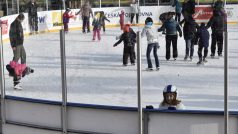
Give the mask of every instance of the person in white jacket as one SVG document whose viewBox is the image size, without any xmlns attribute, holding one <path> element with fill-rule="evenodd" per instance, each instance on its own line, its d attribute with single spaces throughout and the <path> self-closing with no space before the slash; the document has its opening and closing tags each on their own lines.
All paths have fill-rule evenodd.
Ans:
<svg viewBox="0 0 238 134">
<path fill-rule="evenodd" d="M 130 6 L 131 6 L 131 24 L 133 24 L 134 17 L 136 14 L 136 24 L 138 24 L 139 20 L 139 16 L 140 8 L 138 4 L 138 1 L 136 0 L 135 1 L 134 0 Z"/>
<path fill-rule="evenodd" d="M 159 70 L 160 69 L 160 65 L 157 53 L 157 51 L 159 47 L 158 41 L 154 31 L 153 30 L 152 26 L 153 24 L 153 19 L 149 17 L 147 17 L 145 21 L 145 26 L 142 31 L 141 35 L 142 37 L 146 36 L 147 38 L 147 44 L 148 42 L 146 53 L 147 60 L 148 66 L 147 70 L 150 71 L 154 70 L 153 69 L 153 66 L 151 60 L 150 54 L 153 49 L 154 58 L 155 60 L 156 70 Z"/>
<path fill-rule="evenodd" d="M 163 95 L 164 99 L 161 103 L 160 102 L 159 109 L 168 110 L 180 110 L 185 109 L 185 107 L 182 103 L 180 99 L 179 101 L 177 98 L 177 90 L 176 86 L 172 85 L 166 85 L 163 91 Z"/>
</svg>

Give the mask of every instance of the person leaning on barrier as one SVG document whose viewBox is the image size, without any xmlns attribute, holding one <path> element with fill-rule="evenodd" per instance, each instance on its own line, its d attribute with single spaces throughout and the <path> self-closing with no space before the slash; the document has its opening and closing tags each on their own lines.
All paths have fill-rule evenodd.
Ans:
<svg viewBox="0 0 238 134">
<path fill-rule="evenodd" d="M 165 86 L 165 87 L 163 91 L 163 98 L 164 98 L 162 102 L 160 103 L 159 108 L 160 109 L 167 110 L 165 109 L 172 110 L 180 110 L 185 109 L 185 107 L 182 103 L 180 99 L 179 101 L 177 98 L 177 90 L 176 86 L 172 85 L 169 85 Z"/>
</svg>

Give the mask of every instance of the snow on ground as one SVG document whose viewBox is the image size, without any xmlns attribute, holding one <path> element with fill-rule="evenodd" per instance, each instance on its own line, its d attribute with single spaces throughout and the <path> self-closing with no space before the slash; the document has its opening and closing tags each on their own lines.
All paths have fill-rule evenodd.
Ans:
<svg viewBox="0 0 238 134">
<path fill-rule="evenodd" d="M 84 34 L 80 31 L 70 31 L 66 36 L 66 51 L 67 73 L 68 99 L 69 102 L 87 103 L 104 105 L 127 106 L 137 107 L 137 66 L 132 66 L 122 67 L 122 59 L 123 43 L 116 47 L 111 46 L 116 42 L 115 37 L 120 34 L 119 28 L 107 29 L 106 33 L 102 33 L 102 41 L 92 41 L 92 33 L 88 34 Z M 178 45 L 179 58 L 175 61 L 171 60 L 166 62 L 165 57 L 165 38 L 158 33 L 160 48 L 158 52 L 161 66 L 160 71 L 146 72 L 147 64 L 145 55 L 147 46 L 145 37 L 142 40 L 142 102 L 143 106 L 150 105 L 157 107 L 163 98 L 162 93 L 163 89 L 166 84 L 172 84 L 177 86 L 179 98 L 182 100 L 187 109 L 212 110 L 223 110 L 224 80 L 224 58 L 216 59 L 210 59 L 208 56 L 208 63 L 204 66 L 197 66 L 196 63 L 198 61 L 197 50 L 197 46 L 195 46 L 194 61 L 184 61 L 185 45 L 183 38 L 179 38 Z M 13 90 L 12 78 L 10 78 L 5 70 L 6 95 L 10 95 L 33 98 L 61 101 L 61 73 L 59 33 L 49 33 L 47 34 L 42 34 L 26 37 L 24 44 L 27 54 L 27 62 L 29 66 L 35 69 L 34 73 L 22 79 L 22 85 L 25 90 L 19 91 Z M 238 50 L 237 43 L 238 39 L 237 34 L 238 30 L 237 26 L 232 26 L 229 30 L 229 106 L 230 110 L 238 110 L 238 90 L 235 88 L 238 87 Z M 4 61 L 6 65 L 12 58 L 12 52 L 9 43 L 4 43 Z M 141 28 L 134 27 L 134 31 L 141 30 Z"/>
</svg>

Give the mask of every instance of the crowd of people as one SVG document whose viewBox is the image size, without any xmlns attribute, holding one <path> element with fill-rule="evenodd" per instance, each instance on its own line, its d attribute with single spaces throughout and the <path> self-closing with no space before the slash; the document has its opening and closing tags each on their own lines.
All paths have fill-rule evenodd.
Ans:
<svg viewBox="0 0 238 134">
<path fill-rule="evenodd" d="M 182 4 L 177 0 L 175 0 L 173 5 L 175 8 L 175 12 L 170 12 L 162 13 L 159 19 L 161 20 L 162 26 L 156 30 L 165 34 L 166 48 L 165 60 L 170 60 L 171 56 L 171 43 L 172 45 L 172 56 L 175 61 L 178 56 L 177 42 L 178 38 L 183 36 L 185 41 L 185 55 L 184 60 L 193 59 L 194 53 L 194 45 L 198 45 L 198 52 L 199 61 L 196 63 L 199 65 L 207 62 L 207 59 L 210 35 L 207 29 L 211 27 L 212 34 L 211 35 L 212 39 L 211 44 L 211 57 L 214 58 L 216 51 L 216 45 L 218 48 L 217 52 L 218 56 L 222 56 L 223 46 L 223 33 L 226 27 L 226 15 L 224 11 L 224 5 L 222 0 L 217 0 L 213 7 L 213 15 L 210 19 L 207 24 L 203 22 L 200 25 L 194 20 L 193 15 L 195 12 L 195 0 L 187 0 Z M 20 80 L 22 76 L 34 72 L 26 64 L 26 53 L 23 45 L 24 37 L 22 25 L 21 23 L 25 18 L 23 14 L 19 14 L 13 22 L 11 23 L 9 36 L 13 52 L 13 59 L 7 67 L 8 70 L 13 79 L 15 89 L 23 89 L 20 85 Z M 135 54 L 136 34 L 131 26 L 134 22 L 134 16 L 136 16 L 136 25 L 138 22 L 140 9 L 136 0 L 131 3 L 131 14 L 130 24 L 125 24 L 124 19 L 125 15 L 124 10 L 121 10 L 120 16 L 120 28 L 122 32 L 118 39 L 120 39 L 112 46 L 115 47 L 123 41 L 124 45 L 123 54 L 123 66 L 128 66 L 128 58 L 130 61 L 131 65 L 135 65 L 135 61 L 136 57 Z M 101 40 L 101 34 L 100 36 L 101 27 L 103 27 L 103 32 L 105 32 L 105 21 L 111 22 L 102 11 L 93 13 L 89 1 L 86 1 L 81 10 L 76 13 L 76 15 L 81 14 L 83 22 L 82 29 L 83 34 L 90 33 L 90 15 L 93 19 L 92 25 L 93 27 L 93 36 L 92 40 L 95 41 L 96 39 Z M 146 37 L 147 43 L 146 57 L 148 66 L 147 71 L 154 71 L 150 55 L 152 50 L 155 61 L 155 70 L 160 70 L 160 64 L 158 56 L 159 42 L 155 32 L 153 30 L 153 19 L 150 17 L 146 17 L 145 24 L 141 33 L 141 37 Z M 176 99 L 177 94 L 177 90 L 175 86 L 169 85 L 164 88 L 164 100 L 160 105 L 161 108 L 170 108 L 170 105 L 177 105 L 178 109 L 184 107 L 179 100 Z M 33 33 L 38 31 L 37 9 L 37 5 L 34 0 L 31 0 L 27 5 L 30 28 Z M 63 20 L 64 30 L 67 34 L 68 28 L 69 18 L 75 18 L 75 16 L 70 14 L 70 10 L 68 7 L 63 15 Z M 183 15 L 183 20 L 180 19 Z M 204 53 L 202 54 L 203 49 L 204 49 Z M 21 63 L 18 63 L 20 59 Z"/>
</svg>

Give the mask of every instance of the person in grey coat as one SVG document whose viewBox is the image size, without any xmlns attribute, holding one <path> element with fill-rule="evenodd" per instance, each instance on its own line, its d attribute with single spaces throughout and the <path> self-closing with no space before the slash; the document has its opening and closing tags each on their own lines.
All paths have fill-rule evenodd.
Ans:
<svg viewBox="0 0 238 134">
<path fill-rule="evenodd" d="M 153 23 L 153 19 L 151 17 L 147 17 L 145 21 L 145 26 L 142 31 L 141 35 L 142 37 L 146 36 L 147 38 L 147 44 L 148 42 L 147 48 L 146 55 L 148 66 L 147 70 L 152 72 L 153 68 L 150 56 L 151 51 L 153 50 L 154 58 L 155 60 L 156 70 L 159 70 L 160 69 L 159 58 L 158 60 L 157 50 L 159 47 L 158 41 L 156 36 L 154 32 L 153 31 L 152 27 Z"/>
<path fill-rule="evenodd" d="M 182 37 L 182 32 L 178 22 L 173 19 L 173 14 L 175 13 L 171 12 L 169 13 L 168 14 L 168 18 L 158 30 L 158 32 L 164 31 L 165 29 L 166 34 L 165 39 L 166 37 L 166 60 L 169 60 L 170 58 L 170 50 L 171 44 L 172 42 L 173 52 L 173 56 L 174 60 L 176 60 L 178 55 L 177 45 L 177 41 L 178 37 L 177 32 L 179 32 L 179 36 Z"/>
</svg>

